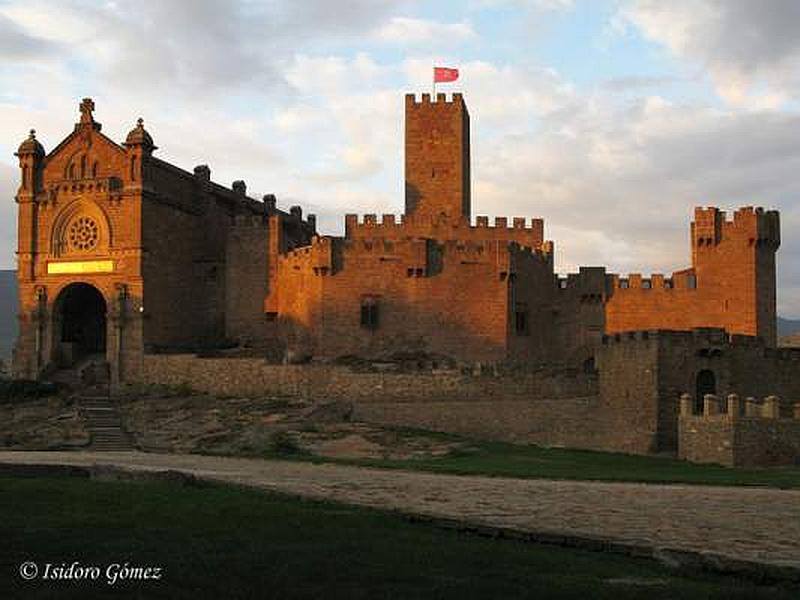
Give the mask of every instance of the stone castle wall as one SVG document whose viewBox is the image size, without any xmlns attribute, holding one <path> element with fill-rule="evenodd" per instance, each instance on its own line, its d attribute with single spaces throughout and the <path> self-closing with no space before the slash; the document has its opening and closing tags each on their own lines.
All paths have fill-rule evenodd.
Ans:
<svg viewBox="0 0 800 600">
<path fill-rule="evenodd" d="M 693 398 L 687 394 L 681 398 L 681 411 L 679 419 L 679 457 L 694 462 L 750 467 L 757 466 L 795 465 L 800 463 L 800 402 L 792 403 L 783 402 L 776 396 L 759 399 L 752 397 L 742 398 L 735 394 L 728 395 L 723 404 L 717 395 L 705 395 L 702 414 L 695 414 Z"/>
<path fill-rule="evenodd" d="M 425 399 L 403 402 L 371 402 L 355 403 L 353 416 L 358 420 L 390 426 L 409 427 L 460 434 L 482 439 L 541 445 L 593 449 L 607 449 L 610 439 L 605 428 L 600 428 L 597 419 L 597 396 L 554 399 L 543 398 L 474 400 L 470 401 Z"/>
<path fill-rule="evenodd" d="M 785 464 L 794 460 L 800 439 L 798 411 L 787 403 L 743 403 L 728 413 L 739 417 L 717 416 L 722 409 L 713 409 L 704 417 L 694 417 L 687 413 L 679 417 L 679 397 L 687 398 L 697 372 L 713 368 L 721 388 L 728 389 L 738 380 L 730 375 L 728 361 L 750 361 L 750 369 L 774 372 L 796 369 L 796 352 L 771 350 L 759 342 L 726 335 L 716 329 L 693 332 L 640 332 L 606 337 L 597 354 L 598 373 L 546 370 L 527 372 L 494 367 L 468 372 L 458 369 L 395 370 L 399 365 L 377 364 L 364 368 L 328 364 L 276 365 L 259 358 L 200 358 L 195 355 L 145 355 L 142 383 L 187 384 L 199 390 L 225 396 L 285 396 L 320 402 L 339 401 L 352 405 L 354 418 L 385 425 L 420 428 L 515 442 L 616 451 L 637 454 L 670 452 L 692 461 L 731 464 Z M 758 381 L 747 390 L 769 389 L 775 380 Z"/>
<path fill-rule="evenodd" d="M 539 373 L 487 374 L 466 374 L 456 370 L 398 372 L 357 372 L 345 366 L 315 365 L 269 365 L 263 359 L 199 358 L 194 355 L 146 355 L 141 382 L 176 385 L 187 384 L 195 389 L 220 395 L 266 396 L 271 395 L 294 397 L 315 401 L 343 401 L 353 406 L 353 418 L 383 425 L 420 428 L 474 436 L 479 438 L 548 445 L 590 448 L 608 448 L 617 434 L 601 423 L 598 411 L 597 379 L 591 375 Z"/>
<path fill-rule="evenodd" d="M 488 400 L 527 400 L 539 398 L 560 399 L 595 395 L 597 390 L 596 378 L 590 375 L 542 373 L 468 374 L 456 369 L 437 369 L 403 372 L 381 371 L 358 371 L 347 366 L 331 365 L 274 365 L 260 358 L 202 358 L 192 354 L 144 355 L 141 383 L 188 385 L 195 389 L 223 396 L 293 396 L 316 401 L 339 400 L 365 402 L 447 400 L 469 401 Z"/>
<path fill-rule="evenodd" d="M 548 360 L 552 291 L 552 266 L 549 254 L 509 244 L 503 240 L 468 242 L 458 240 L 390 239 L 386 238 L 341 240 L 318 238 L 309 246 L 297 249 L 280 258 L 275 297 L 276 309 L 290 349 L 313 356 L 331 358 L 349 355 L 372 357 L 404 352 L 424 352 L 445 355 L 464 361 L 498 362 L 511 358 L 540 364 Z M 367 302 L 377 307 L 378 319 L 377 327 L 365 327 L 361 320 L 361 306 Z M 528 320 L 523 332 L 511 329 L 516 310 L 525 310 Z"/>
</svg>

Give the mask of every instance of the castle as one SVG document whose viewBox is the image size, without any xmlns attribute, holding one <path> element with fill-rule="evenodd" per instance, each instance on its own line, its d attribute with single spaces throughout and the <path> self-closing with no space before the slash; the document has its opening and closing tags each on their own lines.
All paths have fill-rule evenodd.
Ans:
<svg viewBox="0 0 800 600">
<path fill-rule="evenodd" d="M 765 352 L 776 345 L 776 251 L 780 243 L 778 212 L 749 207 L 739 209 L 729 218 L 717 208 L 697 208 L 691 225 L 691 266 L 668 275 L 613 275 L 601 266 L 582 267 L 578 273 L 560 277 L 553 272 L 553 243 L 544 239 L 543 219 L 473 217 L 471 210 L 470 117 L 462 94 L 405 96 L 405 211 L 403 215 L 346 215 L 344 237 L 320 236 L 312 214 L 304 217 L 301 207 L 278 208 L 275 197 L 249 198 L 244 181 L 235 181 L 230 189 L 213 182 L 207 165 L 196 166 L 191 173 L 157 158 L 156 147 L 141 118 L 121 145 L 103 135 L 90 98 L 80 102 L 80 119 L 73 131 L 48 154 L 33 133 L 18 148 L 21 182 L 16 198 L 19 209 L 18 258 L 20 334 L 16 345 L 14 371 L 19 376 L 37 378 L 100 354 L 108 363 L 113 384 L 146 378 L 149 357 L 230 349 L 271 362 L 330 364 L 347 356 L 380 361 L 420 355 L 457 365 L 518 365 L 572 369 L 593 375 L 610 336 L 640 330 L 723 330 L 725 336 L 750 337 Z M 720 373 L 713 373 L 714 382 L 699 380 L 701 368 L 691 370 L 688 386 L 677 390 L 669 404 L 677 415 L 677 391 L 717 392 Z M 669 440 L 675 440 L 674 419 L 671 415 Z"/>
</svg>

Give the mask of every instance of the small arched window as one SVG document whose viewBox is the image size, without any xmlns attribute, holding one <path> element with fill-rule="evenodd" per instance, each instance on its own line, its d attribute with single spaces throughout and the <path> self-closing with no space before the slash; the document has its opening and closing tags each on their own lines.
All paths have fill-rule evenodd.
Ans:
<svg viewBox="0 0 800 600">
<path fill-rule="evenodd" d="M 695 406 L 694 410 L 695 414 L 703 414 L 704 398 L 705 394 L 716 394 L 716 377 L 713 371 L 707 369 L 699 371 L 696 377 L 696 385 Z"/>
<path fill-rule="evenodd" d="M 28 167 L 29 166 L 25 165 L 22 168 L 22 189 L 27 189 L 28 187 Z"/>
<path fill-rule="evenodd" d="M 594 355 L 585 359 L 582 365 L 584 374 L 593 374 L 596 369 Z"/>
<path fill-rule="evenodd" d="M 130 166 L 130 179 L 133 181 L 137 180 L 136 179 L 136 157 L 134 156 L 135 157 L 131 157 Z"/>
<path fill-rule="evenodd" d="M 75 167 L 74 163 L 70 163 L 69 167 L 68 168 L 68 178 L 71 179 L 75 179 Z"/>
<path fill-rule="evenodd" d="M 99 162 L 95 161 L 92 166 L 91 176 L 92 178 L 96 178 L 98 174 L 98 163 Z"/>
<path fill-rule="evenodd" d="M 87 160 L 85 155 L 81 157 L 80 164 L 80 175 L 81 179 L 82 179 L 86 178 L 87 172 Z"/>
</svg>

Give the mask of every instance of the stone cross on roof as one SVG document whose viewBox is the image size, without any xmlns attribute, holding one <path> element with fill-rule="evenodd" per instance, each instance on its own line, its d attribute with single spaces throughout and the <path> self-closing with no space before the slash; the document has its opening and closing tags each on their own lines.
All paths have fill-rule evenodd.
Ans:
<svg viewBox="0 0 800 600">
<path fill-rule="evenodd" d="M 80 103 L 79 107 L 81 114 L 81 123 L 92 123 L 94 122 L 92 114 L 95 108 L 95 104 L 91 98 L 84 98 Z"/>
</svg>

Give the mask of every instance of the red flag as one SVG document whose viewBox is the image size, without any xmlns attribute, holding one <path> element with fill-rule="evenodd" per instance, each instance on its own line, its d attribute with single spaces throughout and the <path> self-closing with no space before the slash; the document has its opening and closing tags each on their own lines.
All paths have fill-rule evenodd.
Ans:
<svg viewBox="0 0 800 600">
<path fill-rule="evenodd" d="M 434 67 L 434 83 L 448 82 L 452 82 L 457 80 L 459 76 L 459 72 L 458 69 L 452 68 L 438 67 Z"/>
</svg>

